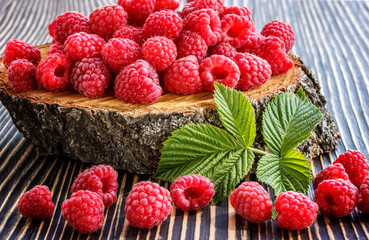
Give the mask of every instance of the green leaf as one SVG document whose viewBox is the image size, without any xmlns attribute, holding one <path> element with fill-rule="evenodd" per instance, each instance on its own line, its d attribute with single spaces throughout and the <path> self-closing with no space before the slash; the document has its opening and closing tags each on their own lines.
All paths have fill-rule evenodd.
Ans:
<svg viewBox="0 0 369 240">
<path fill-rule="evenodd" d="M 253 143 L 255 139 L 256 135 L 255 120 L 253 108 L 251 104 L 245 95 L 241 92 L 230 88 L 218 83 L 215 83 L 215 88 L 214 97 L 219 115 L 219 117 L 223 124 L 226 129 L 239 141 L 246 147 L 250 147 Z"/>
<path fill-rule="evenodd" d="M 285 156 L 287 152 L 292 149 L 305 140 L 310 136 L 311 132 L 320 121 L 322 117 L 319 109 L 307 100 L 301 88 L 297 94 L 282 94 L 275 97 L 267 106 L 263 115 L 262 126 L 262 131 L 264 138 L 264 140 L 269 149 L 275 154 L 279 156 Z"/>
<path fill-rule="evenodd" d="M 264 156 L 259 160 L 256 173 L 259 180 L 260 181 L 270 185 L 270 186 L 274 188 L 276 196 L 277 195 L 282 192 L 289 191 L 305 192 L 308 188 L 312 177 L 309 164 L 307 160 L 303 154 L 294 149 L 293 149 L 288 152 L 282 157 L 273 154 L 269 154 Z"/>
</svg>

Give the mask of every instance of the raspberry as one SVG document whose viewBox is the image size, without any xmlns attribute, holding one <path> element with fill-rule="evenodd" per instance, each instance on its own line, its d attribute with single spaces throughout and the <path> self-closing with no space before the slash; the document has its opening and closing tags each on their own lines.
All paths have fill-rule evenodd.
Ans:
<svg viewBox="0 0 369 240">
<path fill-rule="evenodd" d="M 144 23 L 148 16 L 153 13 L 155 8 L 156 2 L 158 0 L 118 0 L 118 4 L 122 6 L 127 12 L 129 17 L 128 21 L 129 20 L 130 24 L 140 26 Z"/>
<path fill-rule="evenodd" d="M 48 55 L 55 54 L 53 53 L 65 54 L 64 49 L 64 45 L 63 45 L 58 42 L 56 42 L 52 44 L 49 48 L 47 54 Z"/>
<path fill-rule="evenodd" d="M 205 41 L 208 46 L 213 46 L 221 40 L 221 27 L 220 20 L 218 14 L 214 10 L 210 9 L 204 9 L 198 10 L 193 12 L 186 17 L 183 22 L 185 30 L 189 30 L 199 34 Z"/>
<path fill-rule="evenodd" d="M 69 78 L 71 71 L 73 67 L 73 63 L 64 55 L 56 53 L 55 54 L 49 55 L 44 59 L 39 64 L 36 69 L 36 80 L 39 86 L 49 91 L 61 91 L 67 88 L 70 83 Z"/>
<path fill-rule="evenodd" d="M 367 176 L 364 180 L 360 187 L 360 193 L 357 205 L 357 208 L 361 211 L 368 213 L 369 213 L 369 176 Z"/>
<path fill-rule="evenodd" d="M 26 218 L 39 219 L 43 219 L 51 216 L 54 209 L 54 204 L 52 201 L 52 196 L 48 186 L 38 185 L 26 192 L 21 196 L 18 202 L 18 209 L 21 214 Z"/>
<path fill-rule="evenodd" d="M 206 9 L 211 9 L 215 11 L 219 14 L 223 14 L 224 10 L 223 5 L 224 5 L 224 1 L 222 0 L 195 0 L 191 2 L 187 2 L 187 3 L 184 7 L 182 13 L 186 16 L 191 13 L 197 10 Z"/>
<path fill-rule="evenodd" d="M 272 72 L 271 67 L 267 61 L 263 59 L 252 54 L 246 53 L 238 53 L 234 58 L 234 60 L 237 64 L 240 70 L 241 76 L 238 84 L 235 89 L 242 90 L 246 90 L 258 87 L 266 83 L 268 79 L 270 79 Z"/>
<path fill-rule="evenodd" d="M 122 6 L 116 5 L 109 5 L 107 6 L 101 7 L 93 11 L 89 16 L 89 25 L 91 30 L 98 35 L 106 39 L 108 39 L 112 37 L 115 30 L 119 29 L 123 26 L 127 24 L 128 15 Z"/>
<path fill-rule="evenodd" d="M 267 220 L 271 217 L 273 204 L 268 194 L 265 190 L 259 183 L 255 182 L 244 182 L 237 188 L 233 191 L 230 197 L 230 201 L 235 210 L 239 214 L 245 219 L 250 222 L 259 223 Z"/>
<path fill-rule="evenodd" d="M 292 27 L 288 24 L 277 20 L 273 20 L 264 26 L 260 34 L 266 37 L 277 37 L 281 39 L 284 43 L 286 48 L 286 52 L 289 52 L 292 48 L 295 42 L 295 34 L 293 31 Z"/>
<path fill-rule="evenodd" d="M 192 174 L 194 175 L 189 175 L 177 178 L 178 179 L 174 180 L 170 187 L 170 193 L 174 203 L 176 207 L 184 211 L 197 210 L 201 209 L 209 204 L 215 192 L 213 185 L 209 179 L 201 175 L 196 175 Z"/>
<path fill-rule="evenodd" d="M 4 64 L 7 69 L 10 66 L 11 62 L 18 59 L 25 59 L 32 63 L 36 66 L 40 62 L 41 56 L 41 51 L 34 46 L 33 46 L 28 43 L 14 39 L 7 42 L 4 52 L 3 64 Z"/>
<path fill-rule="evenodd" d="M 162 93 L 162 89 L 160 85 L 158 75 L 154 67 L 147 62 L 143 60 L 137 60 L 135 63 L 131 64 L 124 68 L 116 78 L 115 83 L 115 95 L 125 101 L 133 103 L 151 103 L 159 99 Z"/>
<path fill-rule="evenodd" d="M 172 40 L 165 37 L 154 37 L 149 39 L 143 44 L 141 52 L 143 58 L 147 61 L 159 71 L 162 71 L 169 67 L 176 60 L 177 54 L 177 50 L 176 46 Z"/>
<path fill-rule="evenodd" d="M 116 73 L 118 73 L 126 66 L 138 60 L 141 56 L 140 51 L 140 47 L 137 43 L 132 40 L 128 39 L 116 38 L 111 38 L 105 46 L 102 51 L 102 55 L 104 62 L 108 64 L 111 69 Z"/>
<path fill-rule="evenodd" d="M 189 56 L 176 60 L 166 71 L 164 75 L 164 87 L 169 91 L 176 94 L 188 95 L 191 94 L 199 93 L 203 91 L 203 85 L 199 76 L 199 65 L 197 60 L 195 56 Z"/>
<path fill-rule="evenodd" d="M 70 35 L 67 39 L 64 44 L 65 47 L 64 50 L 67 56 L 71 59 L 75 61 L 79 61 L 84 58 L 92 58 L 96 57 L 101 58 L 101 52 L 105 44 L 105 40 L 102 38 L 94 34 L 90 34 L 82 32 L 81 33 L 77 33 Z"/>
<path fill-rule="evenodd" d="M 36 88 L 35 79 L 35 66 L 31 63 L 28 61 L 24 59 L 19 59 L 14 61 L 10 64 L 10 65 L 7 71 L 8 79 L 11 87 L 14 92 L 22 92 L 34 90 Z"/>
<path fill-rule="evenodd" d="M 232 7 L 224 7 L 224 15 L 233 14 L 240 16 L 246 17 L 248 21 L 252 21 L 251 15 L 251 11 L 246 7 L 230 6 Z"/>
<path fill-rule="evenodd" d="M 154 10 L 155 12 L 168 9 L 170 10 L 174 10 L 178 8 L 179 6 L 179 2 L 176 0 L 156 0 L 155 10 Z"/>
<path fill-rule="evenodd" d="M 132 40 L 141 45 L 144 43 L 144 36 L 143 29 L 134 27 L 132 26 L 127 25 L 123 26 L 114 32 L 113 37 L 116 38 L 127 38 Z"/>
<path fill-rule="evenodd" d="M 338 179 L 349 180 L 349 177 L 344 168 L 342 164 L 338 163 L 336 163 L 328 166 L 318 174 L 316 176 L 313 183 L 313 188 L 316 189 L 321 182 L 325 180 L 332 179 Z"/>
<path fill-rule="evenodd" d="M 240 71 L 236 63 L 229 58 L 221 55 L 212 55 L 204 60 L 201 64 L 199 68 L 199 72 L 201 80 L 204 85 L 205 89 L 214 91 L 214 81 L 225 85 L 231 88 L 233 88 L 237 85 L 240 78 Z"/>
<path fill-rule="evenodd" d="M 291 192 L 293 191 L 287 191 L 279 194 L 275 203 L 275 207 L 278 215 L 276 220 L 279 227 L 282 228 L 292 230 L 298 230 L 303 229 L 309 227 L 313 223 L 317 216 L 318 206 L 315 202 L 311 201 L 308 197 L 301 193 Z"/>
<path fill-rule="evenodd" d="M 334 161 L 334 165 L 336 163 L 341 163 L 345 169 L 345 170 L 348 175 L 351 182 L 358 187 L 360 186 L 369 172 L 369 165 L 366 158 L 365 157 L 361 152 L 354 150 L 349 150 L 343 154 L 342 154 Z"/>
<path fill-rule="evenodd" d="M 334 179 L 332 180 L 325 180 L 320 183 L 315 191 L 315 201 L 318 205 L 321 213 L 326 216 L 341 217 L 345 216 L 351 213 L 354 209 L 359 197 L 358 188 L 349 181 L 341 179 Z"/>
<path fill-rule="evenodd" d="M 97 58 L 83 58 L 82 60 L 76 63 L 72 71 L 70 78 L 72 84 L 75 89 L 80 93 L 87 97 L 92 98 L 96 98 L 102 95 L 105 90 L 110 84 L 112 77 L 111 71 L 105 63 L 101 59 Z"/>
<path fill-rule="evenodd" d="M 247 17 L 244 17 L 233 14 L 229 14 L 229 15 L 224 16 L 221 21 L 221 25 L 222 35 L 223 41 L 229 43 L 236 48 L 242 47 L 246 42 L 249 36 L 253 29 L 253 25 L 252 21 L 247 19 Z"/>
<path fill-rule="evenodd" d="M 63 217 L 68 223 L 72 227 L 82 233 L 93 232 L 98 231 L 96 230 L 101 229 L 104 221 L 104 205 L 101 197 L 97 193 L 89 191 L 84 191 L 82 190 L 77 192 L 72 193 L 71 197 L 62 203 L 62 213 Z"/>
<path fill-rule="evenodd" d="M 222 55 L 230 58 L 231 59 L 235 58 L 234 57 L 237 53 L 236 49 L 230 44 L 225 42 L 221 42 L 223 43 L 220 43 L 215 47 L 212 49 L 211 54 L 212 55 Z"/>
<path fill-rule="evenodd" d="M 268 61 L 271 67 L 272 71 L 272 75 L 276 75 L 278 74 L 285 73 L 293 67 L 293 62 L 289 58 L 285 51 L 285 47 L 283 41 L 275 37 L 267 38 L 260 40 L 259 44 L 253 48 L 252 53 Z"/>
<path fill-rule="evenodd" d="M 206 43 L 205 40 L 203 40 L 199 34 L 189 31 L 182 31 L 179 37 L 176 42 L 177 49 L 178 55 L 177 53 L 177 58 L 181 58 L 193 55 L 197 58 L 198 62 L 202 61 L 206 55 L 208 48 Z"/>
<path fill-rule="evenodd" d="M 173 40 L 179 36 L 183 26 L 183 22 L 182 18 L 178 16 L 176 12 L 169 10 L 161 10 L 163 11 L 156 12 L 152 14 L 147 18 L 143 27 L 143 30 L 146 37 L 159 36 L 164 36 Z"/>
<path fill-rule="evenodd" d="M 131 225 L 135 227 L 142 228 L 151 228 L 158 225 L 165 220 L 172 211 L 171 199 L 169 191 L 158 184 L 148 181 L 142 181 L 134 185 L 128 196 L 126 200 L 125 207 L 125 211 L 127 219 Z"/>
<path fill-rule="evenodd" d="M 259 42 L 263 39 L 265 39 L 265 37 L 257 33 L 251 32 L 249 36 L 243 46 L 239 48 L 238 49 L 239 52 L 247 52 L 251 53 L 254 47 L 259 44 Z"/>
<path fill-rule="evenodd" d="M 51 36 L 58 42 L 62 44 L 64 44 L 65 40 L 71 35 L 75 33 L 82 32 L 91 33 L 90 26 L 89 28 L 88 18 L 77 12 L 67 12 L 62 15 L 58 16 L 49 26 L 48 28 L 50 36 Z"/>
</svg>

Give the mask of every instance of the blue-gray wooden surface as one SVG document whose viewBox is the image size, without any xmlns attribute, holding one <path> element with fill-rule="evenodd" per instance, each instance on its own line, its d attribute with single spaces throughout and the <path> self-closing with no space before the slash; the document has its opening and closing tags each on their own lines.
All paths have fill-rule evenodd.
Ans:
<svg viewBox="0 0 369 240">
<path fill-rule="evenodd" d="M 369 216 L 356 210 L 350 215 L 339 219 L 319 216 L 312 226 L 302 231 L 289 231 L 278 228 L 274 220 L 259 224 L 247 223 L 237 215 L 226 200 L 215 206 L 208 206 L 201 211 L 186 213 L 176 210 L 160 227 L 149 230 L 138 230 L 129 226 L 125 219 L 124 210 L 125 198 L 131 187 L 137 181 L 149 179 L 149 176 L 139 176 L 119 171 L 119 197 L 116 203 L 106 211 L 105 223 L 102 230 L 89 235 L 80 234 L 67 225 L 61 215 L 61 203 L 69 197 L 71 181 L 83 170 L 90 166 L 71 159 L 58 159 L 54 157 L 44 157 L 38 156 L 34 146 L 19 133 L 13 124 L 6 109 L 0 104 L 0 239 L 115 239 L 119 238 L 136 239 L 237 239 L 245 238 L 274 239 L 290 238 L 299 239 L 369 239 Z M 261 30 L 263 25 L 273 19 L 278 19 L 289 23 L 295 31 L 297 40 L 293 52 L 302 58 L 307 66 L 311 67 L 317 76 L 327 101 L 327 105 L 337 123 L 342 136 L 336 151 L 317 158 L 311 164 L 314 175 L 348 149 L 358 149 L 368 157 L 369 133 L 368 115 L 369 111 L 369 1 L 341 0 L 250 0 L 240 1 L 224 0 L 227 5 L 245 5 L 252 11 L 257 31 Z M 0 0 L 0 56 L 3 52 L 6 42 L 11 39 L 18 39 L 37 45 L 51 41 L 47 28 L 49 23 L 61 13 L 74 10 L 87 15 L 98 7 L 117 2 L 112 0 Z M 16 205 L 19 196 L 37 184 L 47 184 L 51 190 L 56 208 L 52 216 L 44 221 L 32 221 L 22 217 L 17 210 Z M 311 187 L 308 194 L 313 198 Z"/>
</svg>

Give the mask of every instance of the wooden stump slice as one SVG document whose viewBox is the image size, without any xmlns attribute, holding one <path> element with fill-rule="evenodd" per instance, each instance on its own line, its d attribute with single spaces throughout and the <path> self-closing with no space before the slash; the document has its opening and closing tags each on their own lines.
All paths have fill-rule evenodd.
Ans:
<svg viewBox="0 0 369 240">
<path fill-rule="evenodd" d="M 161 145 L 172 131 L 190 123 L 206 123 L 221 126 L 215 107 L 212 92 L 204 92 L 199 94 L 184 96 L 164 92 L 161 98 L 155 103 L 150 105 L 132 104 L 124 102 L 115 97 L 112 89 L 108 90 L 104 95 L 97 99 L 90 99 L 83 96 L 72 89 L 60 92 L 49 92 L 42 90 L 37 90 L 21 93 L 15 93 L 11 90 L 7 77 L 5 66 L 0 64 L 0 99 L 8 110 L 17 128 L 39 148 L 42 153 L 69 157 L 96 164 L 109 164 L 118 169 L 122 169 L 141 174 L 150 174 L 154 173 L 159 161 Z M 309 158 L 331 150 L 336 146 L 339 134 L 334 121 L 325 106 L 326 102 L 320 91 L 320 86 L 311 72 L 298 57 L 290 54 L 295 66 L 286 73 L 274 76 L 265 84 L 258 88 L 243 92 L 250 100 L 254 108 L 257 125 L 257 137 L 254 146 L 265 148 L 260 130 L 262 112 L 267 104 L 275 95 L 286 92 L 296 92 L 301 85 L 310 101 L 320 109 L 323 115 L 323 119 L 313 132 L 310 138 L 299 146 L 299 150 Z M 39 47 L 44 59 L 50 44 L 46 44 Z"/>
</svg>

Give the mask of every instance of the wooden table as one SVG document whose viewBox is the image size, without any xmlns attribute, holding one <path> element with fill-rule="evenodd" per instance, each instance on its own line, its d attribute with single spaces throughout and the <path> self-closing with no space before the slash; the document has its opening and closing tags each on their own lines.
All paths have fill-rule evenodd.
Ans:
<svg viewBox="0 0 369 240">
<path fill-rule="evenodd" d="M 5 108 L 0 103 L 0 239 L 116 239 L 120 238 L 135 239 L 245 239 L 249 238 L 268 239 L 292 238 L 297 239 L 369 239 L 369 216 L 356 210 L 344 218 L 331 218 L 320 215 L 311 227 L 301 231 L 290 231 L 279 229 L 274 220 L 259 224 L 248 223 L 235 213 L 227 199 L 215 206 L 208 206 L 201 211 L 185 213 L 179 210 L 174 210 L 169 218 L 161 225 L 150 230 L 139 230 L 130 226 L 125 219 L 124 208 L 125 199 L 133 184 L 138 181 L 150 179 L 150 176 L 139 176 L 121 171 L 119 173 L 119 197 L 116 203 L 106 211 L 105 223 L 102 230 L 89 235 L 80 234 L 67 225 L 61 215 L 61 203 L 70 196 L 71 181 L 82 171 L 91 166 L 71 159 L 39 156 L 35 147 L 18 132 Z M 313 160 L 311 165 L 314 176 L 347 149 L 358 149 L 368 157 L 369 135 L 369 23 L 369 1 L 341 0 L 232 0 L 224 0 L 227 5 L 245 5 L 252 11 L 257 31 L 261 30 L 263 25 L 273 19 L 280 19 L 291 24 L 296 34 L 297 42 L 292 52 L 300 56 L 315 72 L 322 87 L 322 91 L 326 97 L 328 107 L 336 121 L 342 137 L 336 150 Z M 109 0 L 71 0 L 57 1 L 35 0 L 0 0 L 0 54 L 3 53 L 6 42 L 11 39 L 18 39 L 37 45 L 51 41 L 47 28 L 49 23 L 57 16 L 67 11 L 78 11 L 87 15 L 98 7 L 117 2 Z M 52 216 L 44 221 L 32 221 L 22 217 L 16 207 L 19 196 L 37 184 L 47 184 L 53 193 L 53 198 L 56 208 Z M 312 187 L 307 194 L 313 199 Z M 250 180 L 255 180 L 255 176 L 250 176 Z"/>
</svg>

